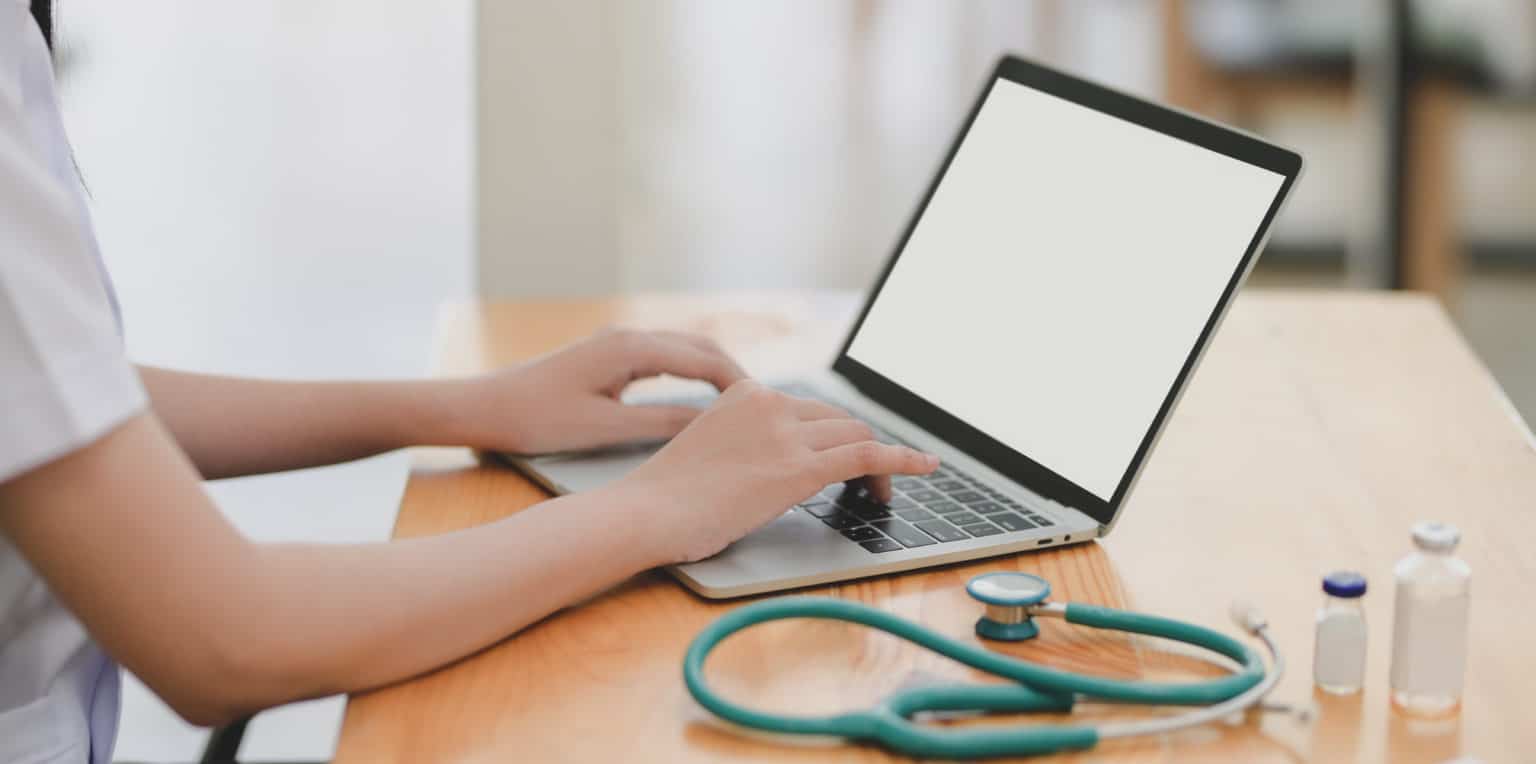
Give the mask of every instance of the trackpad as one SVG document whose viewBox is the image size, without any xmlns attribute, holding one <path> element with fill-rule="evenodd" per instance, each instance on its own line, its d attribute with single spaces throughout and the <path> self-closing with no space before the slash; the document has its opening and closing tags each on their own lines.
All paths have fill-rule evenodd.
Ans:
<svg viewBox="0 0 1536 764">
<path fill-rule="evenodd" d="M 549 483 L 566 492 L 582 492 L 612 483 L 633 471 L 664 444 L 654 442 L 599 451 L 549 455 L 516 460 L 522 468 L 541 476 Z"/>
</svg>

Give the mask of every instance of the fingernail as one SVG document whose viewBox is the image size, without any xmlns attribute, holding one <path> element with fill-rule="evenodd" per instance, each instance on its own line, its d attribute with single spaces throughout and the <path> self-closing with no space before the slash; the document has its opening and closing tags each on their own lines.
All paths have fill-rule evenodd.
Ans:
<svg viewBox="0 0 1536 764">
<path fill-rule="evenodd" d="M 938 456 L 931 454 L 925 454 L 927 464 L 930 471 L 937 468 L 940 464 L 940 460 Z"/>
</svg>

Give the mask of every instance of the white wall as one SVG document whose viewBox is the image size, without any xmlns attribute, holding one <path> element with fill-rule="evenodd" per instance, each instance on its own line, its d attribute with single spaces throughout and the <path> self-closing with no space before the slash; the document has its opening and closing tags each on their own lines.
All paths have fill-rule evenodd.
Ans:
<svg viewBox="0 0 1536 764">
<path fill-rule="evenodd" d="M 620 129 L 616 88 L 618 57 L 615 7 L 600 0 L 565 0 L 554 2 L 488 0 L 477 4 L 476 36 L 479 103 L 477 114 L 477 218 L 479 279 L 490 293 L 502 295 L 608 293 L 618 287 L 619 228 L 616 181 Z"/>
<path fill-rule="evenodd" d="M 1002 51 L 1035 51 L 1064 58 L 1076 68 L 1148 91 L 1161 79 L 1146 28 L 1154 7 L 1149 3 L 874 0 L 723 3 L 706 0 L 572 0 L 559 4 L 486 2 L 479 10 L 480 273 L 482 290 L 491 295 L 600 294 L 617 290 L 860 284 L 884 256 L 990 66 Z"/>
<path fill-rule="evenodd" d="M 67 0 L 59 4 L 63 41 L 62 92 L 68 125 L 92 204 L 105 259 L 121 293 L 129 352 L 138 361 L 209 371 L 285 377 L 404 377 L 422 373 L 438 303 L 472 292 L 470 4 L 351 0 L 249 3 L 244 0 Z M 407 467 L 398 453 L 339 467 L 209 484 L 214 499 L 240 529 L 255 538 L 330 542 L 387 538 Z M 341 699 L 327 699 L 258 715 L 242 753 L 254 760 L 322 760 L 330 757 L 341 716 Z M 122 761 L 195 761 L 206 734 L 181 722 L 142 685 L 128 682 L 117 756 Z"/>
</svg>

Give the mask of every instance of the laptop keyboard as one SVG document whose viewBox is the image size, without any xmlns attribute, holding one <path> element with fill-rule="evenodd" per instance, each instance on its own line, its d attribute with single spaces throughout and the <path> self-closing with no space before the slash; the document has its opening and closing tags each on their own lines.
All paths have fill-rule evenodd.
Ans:
<svg viewBox="0 0 1536 764">
<path fill-rule="evenodd" d="M 892 479 L 893 496 L 889 503 L 881 503 L 863 490 L 839 484 L 825 488 L 817 495 L 799 504 L 799 508 L 874 554 L 1054 526 L 1054 521 L 1026 507 L 954 467 L 944 466 L 929 476 L 900 476 Z"/>
<path fill-rule="evenodd" d="M 968 474 L 952 466 L 942 466 L 930 475 L 893 477 L 890 503 L 881 503 L 865 491 L 840 484 L 828 486 L 818 494 L 797 506 L 870 552 L 875 554 L 1049 527 L 1055 524 L 1052 520 L 1010 498 Z M 780 388 L 801 397 L 820 398 L 812 390 L 798 385 Z M 894 436 L 874 427 L 876 439 L 890 443 L 905 443 Z"/>
<path fill-rule="evenodd" d="M 1006 496 L 959 469 L 946 465 L 927 476 L 903 476 L 892 478 L 892 498 L 888 504 L 879 502 L 863 490 L 836 483 L 797 505 L 797 511 L 806 512 L 870 552 L 876 554 L 1050 527 L 1056 524 L 1052 520 Z M 776 388 L 798 397 L 828 401 L 813 389 L 798 383 Z M 872 425 L 876 439 L 888 443 L 910 445 L 898 438 Z M 680 399 L 676 403 L 704 405 L 704 400 Z"/>
</svg>

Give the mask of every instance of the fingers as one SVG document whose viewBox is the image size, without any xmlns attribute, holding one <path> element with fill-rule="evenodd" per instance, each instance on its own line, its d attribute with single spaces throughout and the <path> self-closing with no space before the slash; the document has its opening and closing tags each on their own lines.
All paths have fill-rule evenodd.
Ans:
<svg viewBox="0 0 1536 764">
<path fill-rule="evenodd" d="M 882 504 L 889 503 L 893 497 L 890 477 L 886 475 L 869 475 L 849 481 L 848 486 L 853 487 L 862 486 L 871 496 Z"/>
<path fill-rule="evenodd" d="M 940 464 L 937 457 L 903 446 L 885 444 L 874 440 L 874 433 L 870 426 L 851 417 L 848 412 L 826 403 L 787 396 L 749 380 L 734 387 L 726 398 L 740 400 L 747 399 L 772 408 L 788 406 L 787 413 L 801 420 L 798 429 L 802 443 L 815 453 L 813 457 L 822 483 L 857 482 L 882 502 L 891 499 L 890 474 L 924 474 L 932 471 Z"/>
<path fill-rule="evenodd" d="M 651 332 L 623 332 L 621 341 L 628 344 L 631 355 L 629 362 L 631 369 L 630 378 L 635 379 L 666 374 L 707 382 L 722 391 L 746 377 L 744 370 L 732 359 L 711 343 L 702 344 L 697 340 L 686 340 L 673 333 Z"/>
<path fill-rule="evenodd" d="M 873 440 L 873 432 L 868 425 L 850 418 L 826 418 L 808 422 L 800 426 L 800 430 L 803 434 L 805 444 L 814 450 L 819 451 L 859 441 Z"/>
<path fill-rule="evenodd" d="M 704 335 L 685 332 L 659 330 L 651 332 L 653 336 L 685 343 L 693 346 L 702 351 L 723 356 L 729 358 L 729 354 L 713 339 Z"/>
<path fill-rule="evenodd" d="M 803 421 L 810 421 L 834 419 L 850 419 L 851 415 L 846 411 L 835 406 L 821 401 L 786 396 L 790 401 L 791 409 L 797 417 Z"/>
<path fill-rule="evenodd" d="M 937 457 L 906 447 L 867 440 L 838 446 L 818 452 L 814 457 L 822 471 L 823 484 L 850 480 L 858 477 L 900 474 L 926 474 L 937 468 L 939 461 Z"/>
</svg>

